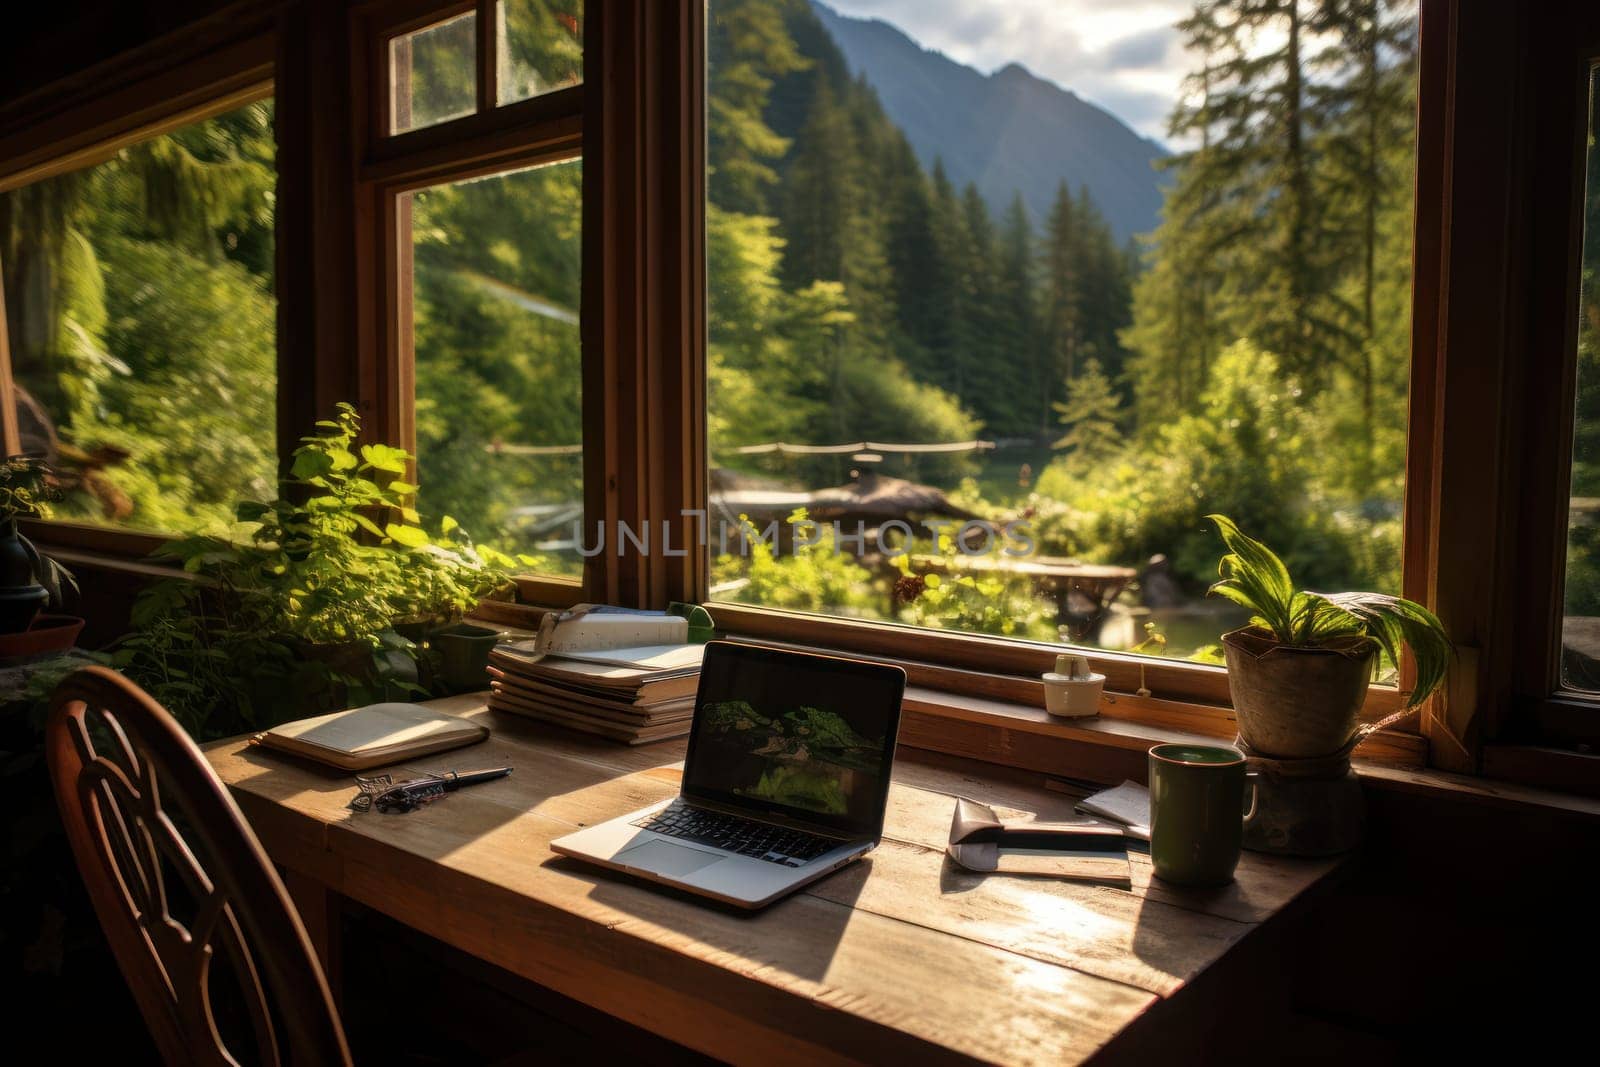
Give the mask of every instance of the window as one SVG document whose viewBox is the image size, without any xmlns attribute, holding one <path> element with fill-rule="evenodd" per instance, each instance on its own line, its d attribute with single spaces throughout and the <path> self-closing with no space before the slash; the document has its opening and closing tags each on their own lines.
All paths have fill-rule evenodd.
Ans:
<svg viewBox="0 0 1600 1067">
<path fill-rule="evenodd" d="M 276 449 L 270 406 L 276 391 L 274 260 L 275 151 L 272 101 L 263 99 L 123 149 L 104 162 L 0 193 L 0 252 L 5 296 L 4 317 L 16 396 L 18 434 L 23 451 L 42 453 L 63 482 L 56 518 L 163 532 L 213 530 L 231 521 L 233 504 L 241 496 L 270 497 L 275 481 Z"/>
<path fill-rule="evenodd" d="M 383 338 L 391 392 L 376 398 L 386 440 L 409 447 L 417 456 L 417 508 L 429 525 L 454 520 L 477 541 L 519 556 L 539 575 L 570 579 L 584 570 L 576 539 L 584 516 L 583 363 L 579 323 L 583 227 L 581 94 L 558 92 L 582 86 L 582 0 L 480 0 L 474 5 L 444 3 L 420 30 L 414 10 L 395 9 L 410 22 L 387 23 L 383 7 L 367 31 L 387 41 L 387 63 L 377 72 L 391 106 L 389 129 L 369 138 L 368 157 L 382 160 L 382 175 L 368 186 L 397 227 L 377 272 L 395 279 L 384 306 L 357 309 L 361 315 L 381 313 L 372 335 Z M 389 137 L 421 126 L 426 121 L 455 131 L 449 140 Z M 538 108 L 507 106 L 544 96 Z"/>
<path fill-rule="evenodd" d="M 497 35 L 498 103 L 504 105 L 580 83 L 583 71 L 581 26 L 583 17 L 583 0 L 496 0 L 499 23 Z"/>
<path fill-rule="evenodd" d="M 573 534 L 583 515 L 581 377 L 578 311 L 580 282 L 581 162 L 574 160 L 437 186 L 408 195 L 414 252 L 413 321 L 419 509 L 431 517 L 452 516 L 475 537 L 503 550 L 538 555 L 540 572 L 575 575 L 582 569 Z"/>
<path fill-rule="evenodd" d="M 391 131 L 397 133 L 429 126 L 471 114 L 476 110 L 475 57 L 477 30 L 476 13 L 468 12 L 436 23 L 421 30 L 397 36 L 390 41 Z"/>
<path fill-rule="evenodd" d="M 1401 590 L 1401 523 L 1408 403 L 1416 85 L 1416 6 L 1400 0 L 1344 5 L 1311 15 L 1306 4 L 1192 6 L 1061 4 L 1058 21 L 1021 14 L 978 44 L 961 38 L 946 8 L 711 0 L 709 14 L 707 243 L 713 599 L 908 625 L 1214 660 L 1218 635 L 1247 621 L 1232 605 L 1204 596 L 1221 550 L 1206 515 L 1223 512 L 1283 554 L 1298 581 L 1312 588 Z M 1060 50 L 1035 47 L 1059 34 Z"/>
<path fill-rule="evenodd" d="M 1576 416 L 1573 440 L 1562 633 L 1561 682 L 1566 688 L 1600 694 L 1600 287 L 1600 167 L 1600 149 L 1597 145 L 1596 99 L 1600 92 L 1600 66 L 1590 67 L 1587 117 L 1583 228 L 1578 309 Z"/>
<path fill-rule="evenodd" d="M 473 115 L 489 105 L 505 106 L 580 84 L 583 79 L 582 0 L 482 0 L 470 10 L 462 11 L 408 32 L 399 32 L 388 39 L 387 68 L 388 133 L 397 134 L 432 126 Z M 492 34 L 492 44 L 483 40 L 485 30 Z"/>
</svg>

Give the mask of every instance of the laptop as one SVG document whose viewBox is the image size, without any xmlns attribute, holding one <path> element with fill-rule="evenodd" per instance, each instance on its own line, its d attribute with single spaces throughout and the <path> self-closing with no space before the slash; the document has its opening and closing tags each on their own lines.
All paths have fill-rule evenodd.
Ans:
<svg viewBox="0 0 1600 1067">
<path fill-rule="evenodd" d="M 868 853 L 881 838 L 906 677 L 901 668 L 714 640 L 704 653 L 680 796 L 560 838 L 550 845 L 556 852 L 745 908 L 758 909 Z"/>
</svg>

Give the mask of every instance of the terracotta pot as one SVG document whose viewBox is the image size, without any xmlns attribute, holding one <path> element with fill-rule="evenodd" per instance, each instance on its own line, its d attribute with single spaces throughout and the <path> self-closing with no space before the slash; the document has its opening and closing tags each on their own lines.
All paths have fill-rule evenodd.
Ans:
<svg viewBox="0 0 1600 1067">
<path fill-rule="evenodd" d="M 1370 678 L 1376 644 L 1367 638 L 1353 638 L 1322 648 L 1298 648 L 1281 645 L 1269 633 L 1248 627 L 1223 636 L 1231 693 L 1241 737 L 1250 748 L 1267 757 L 1298 759 L 1327 757 L 1341 751 L 1354 735 Z"/>
<path fill-rule="evenodd" d="M 71 649 L 85 624 L 85 619 L 63 615 L 40 615 L 33 622 L 32 628 L 22 632 L 0 634 L 0 659 L 6 660 L 37 657 Z"/>
</svg>

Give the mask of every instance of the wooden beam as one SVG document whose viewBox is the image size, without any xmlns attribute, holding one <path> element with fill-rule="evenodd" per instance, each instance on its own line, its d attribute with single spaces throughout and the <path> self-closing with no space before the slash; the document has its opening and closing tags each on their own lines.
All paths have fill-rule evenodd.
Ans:
<svg viewBox="0 0 1600 1067">
<path fill-rule="evenodd" d="M 215 49 L 192 62 L 171 65 L 144 78 L 83 96 L 74 105 L 13 129 L 0 138 L 0 192 L 102 162 L 128 146 L 271 95 L 274 49 L 272 34 L 259 34 Z"/>
<path fill-rule="evenodd" d="M 285 470 L 294 444 L 342 401 L 356 402 L 366 416 L 376 406 L 365 388 L 359 360 L 357 315 L 361 293 L 357 283 L 361 259 L 352 232 L 357 215 L 354 134 L 358 101 L 351 73 L 349 20 L 340 6 L 300 0 L 283 10 L 278 63 L 281 69 L 299 73 L 279 85 L 276 107 L 279 146 L 276 229 L 276 273 L 278 292 L 278 375 L 277 424 L 280 464 Z"/>
</svg>

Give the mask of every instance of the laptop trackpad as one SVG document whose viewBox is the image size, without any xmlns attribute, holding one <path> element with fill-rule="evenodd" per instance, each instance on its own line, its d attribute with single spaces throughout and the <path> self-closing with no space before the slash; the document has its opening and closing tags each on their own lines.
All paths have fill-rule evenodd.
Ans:
<svg viewBox="0 0 1600 1067">
<path fill-rule="evenodd" d="M 724 854 L 705 851 L 658 840 L 652 840 L 624 850 L 615 856 L 615 861 L 632 868 L 638 868 L 674 877 L 681 877 L 726 859 Z"/>
</svg>

